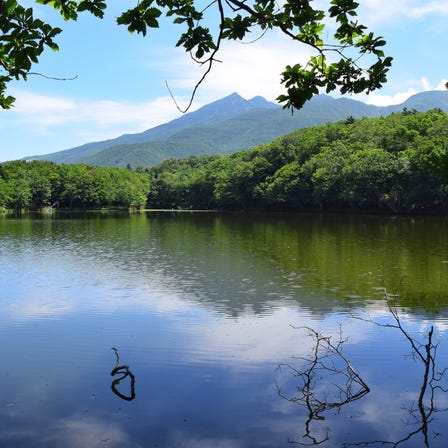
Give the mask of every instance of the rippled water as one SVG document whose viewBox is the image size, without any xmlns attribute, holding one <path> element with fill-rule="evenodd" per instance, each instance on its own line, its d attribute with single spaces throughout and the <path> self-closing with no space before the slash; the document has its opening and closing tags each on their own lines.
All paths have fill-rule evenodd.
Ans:
<svg viewBox="0 0 448 448">
<path fill-rule="evenodd" d="M 424 378 L 424 363 L 409 356 L 413 349 L 401 330 L 377 325 L 366 320 L 395 325 L 383 293 L 394 294 L 401 325 L 423 353 L 428 331 L 434 325 L 433 346 L 439 341 L 434 378 L 448 365 L 446 329 L 448 322 L 448 224 L 445 218 L 401 218 L 346 216 L 249 215 L 153 212 L 132 215 L 88 214 L 73 216 L 0 218 L 0 370 L 0 446 L 17 447 L 278 447 L 298 443 L 326 446 L 383 446 L 386 441 L 408 447 L 447 447 L 448 395 L 435 386 L 448 387 L 447 379 L 427 385 L 423 409 L 417 405 Z M 355 376 L 347 380 L 347 360 L 368 388 L 363 395 Z M 342 359 L 322 338 L 319 352 L 311 329 L 320 337 L 331 336 L 332 347 L 341 348 Z M 311 368 L 317 354 L 321 369 Z M 303 387 L 308 374 L 310 388 Z"/>
</svg>

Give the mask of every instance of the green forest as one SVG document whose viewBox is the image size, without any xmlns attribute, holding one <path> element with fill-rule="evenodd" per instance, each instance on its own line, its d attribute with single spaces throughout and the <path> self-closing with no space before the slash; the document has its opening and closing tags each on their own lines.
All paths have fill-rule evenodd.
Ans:
<svg viewBox="0 0 448 448">
<path fill-rule="evenodd" d="M 73 209 L 78 208 L 120 207 L 137 208 L 144 207 L 146 203 L 149 189 L 149 181 L 147 176 L 130 170 L 107 167 L 100 167 L 81 164 L 65 165 L 60 165 L 47 161 L 13 161 L 0 164 L 0 208 L 17 210 L 28 209 L 34 210 L 50 207 Z"/>
<path fill-rule="evenodd" d="M 230 155 L 206 156 L 181 159 L 168 159 L 156 166 L 148 168 L 139 167 L 134 171 L 129 169 L 83 165 L 57 165 L 51 162 L 36 161 L 32 162 L 17 161 L 0 164 L 0 206 L 7 208 L 38 208 L 51 205 L 63 208 L 128 207 L 143 207 L 173 209 L 263 210 L 378 211 L 393 213 L 424 212 L 445 213 L 448 205 L 448 115 L 438 109 L 422 113 L 407 109 L 386 117 L 354 119 L 350 117 L 340 122 L 298 130 L 273 142 Z"/>
<path fill-rule="evenodd" d="M 438 109 L 422 113 L 404 110 L 386 117 L 354 119 L 350 117 L 340 122 L 298 130 L 271 143 L 228 156 L 221 156 L 168 160 L 148 170 L 151 186 L 149 205 L 162 208 L 209 208 L 240 210 L 259 209 L 308 210 L 381 210 L 394 213 L 429 210 L 446 211 L 448 196 L 448 115 Z"/>
</svg>

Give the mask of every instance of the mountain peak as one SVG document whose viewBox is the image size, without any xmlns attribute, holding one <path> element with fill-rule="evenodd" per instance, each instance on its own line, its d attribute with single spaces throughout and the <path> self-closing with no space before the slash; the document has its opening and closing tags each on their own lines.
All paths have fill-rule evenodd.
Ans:
<svg viewBox="0 0 448 448">
<path fill-rule="evenodd" d="M 248 100 L 247 100 L 237 93 L 233 91 L 233 93 L 206 106 L 205 107 L 212 105 L 216 105 L 229 104 L 233 106 L 239 106 L 244 108 L 248 110 L 255 108 L 265 108 L 278 107 L 278 105 L 268 101 L 262 96 L 256 96 Z"/>
<path fill-rule="evenodd" d="M 418 109 L 420 111 L 429 109 L 434 107 L 434 102 L 438 102 L 440 108 L 445 109 L 448 107 L 448 91 L 444 90 L 434 90 L 432 91 L 426 91 L 417 93 L 408 98 L 402 105 L 406 107 Z"/>
<path fill-rule="evenodd" d="M 243 100 L 244 100 L 244 98 L 240 96 L 237 92 L 234 92 L 229 95 L 221 99 L 224 99 L 222 100 L 233 98 L 237 98 Z"/>
<path fill-rule="evenodd" d="M 200 110 L 206 108 L 214 107 L 214 106 L 226 104 L 231 104 L 233 105 L 246 103 L 247 101 L 237 93 L 235 92 L 231 94 L 206 105 L 197 110 Z"/>
<path fill-rule="evenodd" d="M 278 108 L 278 105 L 274 103 L 267 101 L 264 97 L 260 96 L 256 96 L 251 99 L 248 102 L 252 107 L 257 108 Z"/>
<path fill-rule="evenodd" d="M 334 98 L 326 94 L 319 94 L 313 97 L 312 97 L 311 101 L 317 102 L 321 102 L 334 100 Z"/>
<path fill-rule="evenodd" d="M 264 108 L 275 106 L 274 104 L 269 102 L 260 96 L 255 97 L 251 100 L 246 100 L 237 93 L 235 91 L 234 93 L 206 105 L 180 118 L 179 120 L 186 119 L 192 120 L 203 125 L 211 124 L 228 119 L 257 108 Z"/>
<path fill-rule="evenodd" d="M 299 128 L 308 127 L 344 119 L 348 116 L 359 117 L 373 117 L 398 112 L 404 108 L 422 111 L 437 107 L 448 112 L 448 91 L 433 91 L 415 94 L 405 102 L 399 105 L 384 107 L 369 105 L 353 99 L 345 98 L 333 98 L 327 95 L 316 96 L 294 115 L 260 96 L 247 100 L 243 98 L 236 92 L 168 122 L 138 134 L 124 135 L 115 139 L 92 143 L 51 154 L 26 158 L 31 159 L 51 160 L 57 163 L 85 163 L 126 166 L 126 164 L 148 166 L 170 157 L 186 157 L 192 155 L 226 153 L 244 149 L 266 142 Z"/>
</svg>

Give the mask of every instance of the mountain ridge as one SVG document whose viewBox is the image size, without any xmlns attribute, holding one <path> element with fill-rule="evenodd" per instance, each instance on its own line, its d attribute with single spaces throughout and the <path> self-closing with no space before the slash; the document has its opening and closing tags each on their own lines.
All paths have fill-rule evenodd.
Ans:
<svg viewBox="0 0 448 448">
<path fill-rule="evenodd" d="M 246 149 L 271 141 L 296 129 L 342 120 L 350 116 L 354 118 L 383 116 L 405 109 L 423 111 L 437 107 L 448 113 L 448 91 L 429 91 L 415 94 L 402 103 L 390 106 L 374 106 L 349 98 L 333 98 L 327 95 L 317 95 L 302 108 L 292 113 L 258 95 L 247 101 L 236 92 L 171 121 L 135 134 L 125 134 L 116 138 L 97 142 L 93 142 L 58 152 L 25 158 L 25 160 L 49 160 L 59 163 L 87 163 L 97 165 L 121 166 L 154 165 L 170 157 L 186 157 L 194 155 L 215 154 L 224 154 Z"/>
<path fill-rule="evenodd" d="M 204 125 L 227 119 L 251 109 L 257 108 L 279 107 L 275 104 L 269 102 L 261 97 L 255 97 L 250 100 L 244 100 L 241 96 L 234 92 L 234 93 L 206 105 L 193 112 L 183 115 L 166 123 L 154 127 L 139 133 L 129 134 L 124 134 L 118 137 L 101 141 L 90 142 L 79 146 L 47 154 L 35 156 L 25 157 L 24 160 L 50 160 L 59 163 L 79 163 L 79 157 L 88 158 L 103 150 L 120 145 L 165 140 L 175 133 L 185 128 L 200 124 Z"/>
</svg>

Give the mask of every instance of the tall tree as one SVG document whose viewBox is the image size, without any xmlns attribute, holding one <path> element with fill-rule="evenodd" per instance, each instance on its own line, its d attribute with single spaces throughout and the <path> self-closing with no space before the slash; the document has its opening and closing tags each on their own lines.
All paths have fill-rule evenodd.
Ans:
<svg viewBox="0 0 448 448">
<path fill-rule="evenodd" d="M 196 90 L 212 68 L 224 40 L 243 40 L 249 35 L 263 37 L 268 31 L 277 30 L 295 42 L 308 46 L 313 50 L 313 55 L 305 65 L 294 63 L 287 66 L 282 74 L 281 81 L 286 91 L 276 99 L 287 108 L 299 108 L 322 88 L 328 92 L 338 90 L 342 93 L 370 92 L 381 87 L 385 81 L 392 59 L 384 54 L 383 49 L 386 42 L 382 37 L 376 36 L 357 20 L 358 3 L 352 0 L 331 0 L 325 10 L 312 6 L 312 0 L 287 0 L 280 2 L 273 0 L 211 0 L 208 4 L 198 0 L 137 0 L 137 4 L 124 11 L 117 19 L 117 24 L 127 26 L 128 30 L 145 36 L 150 28 L 158 28 L 162 15 L 172 19 L 181 29 L 177 45 L 190 53 L 193 60 L 205 68 L 193 91 L 187 111 L 193 100 Z M 59 50 L 55 38 L 63 31 L 35 17 L 33 8 L 26 8 L 14 0 L 0 0 L 0 107 L 9 108 L 14 104 L 14 98 L 6 93 L 8 83 L 14 79 L 27 79 L 45 48 Z M 45 4 L 59 11 L 65 20 L 76 20 L 79 14 L 86 11 L 102 19 L 107 5 L 107 0 L 34 0 L 40 4 Z M 208 24 L 216 24 L 211 29 Z"/>
</svg>

